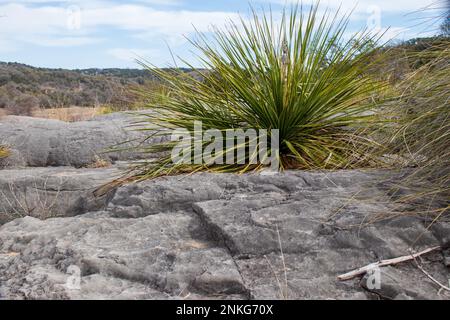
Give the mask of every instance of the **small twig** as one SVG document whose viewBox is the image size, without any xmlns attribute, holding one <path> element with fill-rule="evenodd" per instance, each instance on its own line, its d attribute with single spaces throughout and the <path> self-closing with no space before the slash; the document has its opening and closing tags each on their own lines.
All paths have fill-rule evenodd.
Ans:
<svg viewBox="0 0 450 320">
<path fill-rule="evenodd" d="M 423 255 L 442 248 L 439 246 L 429 248 L 417 253 L 386 260 L 382 260 L 351 271 L 345 274 L 337 276 L 338 280 L 343 281 L 349 280 L 354 278 L 357 276 L 362 275 L 366 273 L 376 267 L 381 267 L 398 264 L 404 262 L 412 260 Z"/>
<path fill-rule="evenodd" d="M 450 292 L 450 288 L 442 284 L 427 272 L 418 262 L 416 258 L 412 255 L 414 261 L 418 269 L 424 273 L 430 280 L 440 287 L 440 288 L 439 292 L 443 290 Z"/>
</svg>

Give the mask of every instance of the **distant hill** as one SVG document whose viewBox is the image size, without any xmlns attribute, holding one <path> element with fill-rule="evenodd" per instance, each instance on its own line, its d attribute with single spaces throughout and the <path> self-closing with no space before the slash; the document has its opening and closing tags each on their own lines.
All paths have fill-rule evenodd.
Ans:
<svg viewBox="0 0 450 320">
<path fill-rule="evenodd" d="M 77 106 L 93 106 L 108 105 L 118 109 L 127 109 L 134 103 L 135 97 L 130 93 L 132 88 L 154 83 L 157 81 L 150 71 L 139 69 L 93 69 L 73 70 L 38 68 L 18 63 L 10 63 L 0 62 L 0 109 L 6 109 L 9 114 L 27 114 L 34 108 L 51 108 Z M 193 70 L 184 69 L 185 73 Z"/>
<path fill-rule="evenodd" d="M 0 115 L 3 108 L 7 113 L 26 115 L 36 108 L 52 108 L 77 106 L 81 107 L 108 106 L 116 110 L 129 109 L 141 102 L 132 88 L 145 88 L 149 90 L 158 89 L 159 83 L 155 76 L 148 70 L 136 69 L 117 69 L 119 68 L 73 70 L 38 68 L 18 63 L 8 63 L 0 62 Z M 450 47 L 450 37 L 446 36 L 422 38 L 411 39 L 405 42 L 394 43 L 385 47 L 382 52 L 390 52 L 384 58 L 379 68 L 375 68 L 373 72 L 379 75 L 388 74 L 394 74 L 394 79 L 401 79 L 404 74 L 419 67 L 427 62 L 425 58 L 409 60 L 405 58 L 405 51 L 411 52 L 431 51 L 435 48 Z M 194 69 L 182 69 L 187 73 L 199 73 Z"/>
</svg>

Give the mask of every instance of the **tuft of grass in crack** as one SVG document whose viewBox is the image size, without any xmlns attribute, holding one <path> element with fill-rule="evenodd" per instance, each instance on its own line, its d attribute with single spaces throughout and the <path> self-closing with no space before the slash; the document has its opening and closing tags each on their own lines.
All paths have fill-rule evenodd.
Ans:
<svg viewBox="0 0 450 320">
<path fill-rule="evenodd" d="M 152 136 L 165 135 L 175 129 L 186 129 L 194 136 L 194 121 L 202 121 L 203 130 L 216 129 L 223 133 L 228 129 L 267 129 L 270 141 L 271 129 L 280 129 L 279 169 L 331 169 L 360 167 L 373 164 L 368 151 L 375 143 L 368 134 L 369 128 L 380 121 L 373 110 L 384 84 L 367 74 L 378 46 L 379 36 L 366 30 L 348 37 L 347 28 L 350 15 L 329 12 L 319 13 L 318 4 L 307 8 L 297 5 L 284 10 L 280 20 L 275 19 L 272 12 L 257 13 L 254 9 L 250 20 L 242 19 L 237 23 L 231 22 L 225 29 L 214 27 L 212 35 L 199 34 L 190 42 L 198 52 L 198 63 L 202 66 L 195 75 L 184 73 L 181 69 L 161 70 L 144 61 L 140 64 L 158 76 L 171 93 L 159 99 L 150 91 L 149 100 L 158 102 L 147 106 L 154 112 L 145 115 L 142 130 L 152 132 Z M 262 169 L 264 160 L 273 155 L 267 154 L 260 156 L 256 165 L 220 165 L 194 164 L 190 165 L 173 163 L 169 153 L 179 141 L 166 141 L 141 148 L 142 152 L 161 155 L 157 160 L 134 166 L 129 176 L 133 180 L 143 180 L 165 175 L 204 170 L 218 172 L 248 172 Z M 224 151 L 215 155 L 218 159 L 238 147 L 224 147 Z M 247 151 L 245 164 L 254 155 Z M 182 61 L 193 68 L 188 62 Z"/>
<path fill-rule="evenodd" d="M 9 157 L 10 155 L 10 151 L 8 147 L 1 145 L 0 146 L 0 159 Z"/>
</svg>

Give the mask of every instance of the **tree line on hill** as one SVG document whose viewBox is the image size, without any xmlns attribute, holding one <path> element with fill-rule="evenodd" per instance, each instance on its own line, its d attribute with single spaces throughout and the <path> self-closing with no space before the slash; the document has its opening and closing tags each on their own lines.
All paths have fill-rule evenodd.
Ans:
<svg viewBox="0 0 450 320">
<path fill-rule="evenodd" d="M 131 109 L 139 101 L 139 97 L 133 93 L 135 88 L 142 88 L 146 86 L 153 87 L 158 81 L 150 71 L 138 69 L 94 69 L 72 70 L 37 68 L 18 63 L 10 63 L 0 62 L 0 109 L 4 109 L 8 114 L 29 115 L 35 108 L 54 108 L 78 106 L 85 107 L 107 106 L 117 110 Z M 185 73 L 192 70 L 184 69 Z"/>
<path fill-rule="evenodd" d="M 6 114 L 23 115 L 29 115 L 37 108 L 59 108 L 76 106 L 81 107 L 102 107 L 106 106 L 113 110 L 121 110 L 136 109 L 145 104 L 143 97 L 136 92 L 143 91 L 159 90 L 161 84 L 156 76 L 148 70 L 140 69 L 93 69 L 73 70 L 38 68 L 18 63 L 10 63 L 0 62 L 0 115 L 3 108 Z M 397 78 L 427 62 L 423 58 L 410 61 L 403 59 L 405 51 L 419 52 L 433 48 L 446 47 L 450 46 L 450 38 L 447 34 L 435 37 L 414 39 L 389 45 L 385 49 L 391 51 L 390 61 L 383 61 L 379 68 L 398 69 L 393 74 Z M 196 70 L 188 69 L 182 69 L 182 71 L 191 75 L 200 75 Z M 373 70 L 376 74 L 385 73 L 381 70 Z"/>
</svg>

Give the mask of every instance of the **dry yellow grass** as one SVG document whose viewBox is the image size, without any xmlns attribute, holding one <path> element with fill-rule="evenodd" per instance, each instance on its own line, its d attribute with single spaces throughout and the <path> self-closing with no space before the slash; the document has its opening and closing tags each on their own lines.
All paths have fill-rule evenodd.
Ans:
<svg viewBox="0 0 450 320">
<path fill-rule="evenodd" d="M 0 119 L 5 116 L 7 115 L 7 113 L 4 109 L 0 109 Z"/>
<path fill-rule="evenodd" d="M 0 145 L 0 159 L 3 158 L 5 158 L 9 156 L 10 154 L 10 150 L 5 146 Z"/>
<path fill-rule="evenodd" d="M 40 109 L 33 112 L 32 116 L 39 118 L 53 119 L 68 122 L 72 122 L 88 120 L 93 118 L 94 116 L 105 113 L 104 107 L 69 107 L 67 108 Z"/>
<path fill-rule="evenodd" d="M 106 168 L 111 166 L 111 162 L 107 160 L 96 155 L 95 158 L 95 162 L 88 166 L 90 168 Z"/>
</svg>

